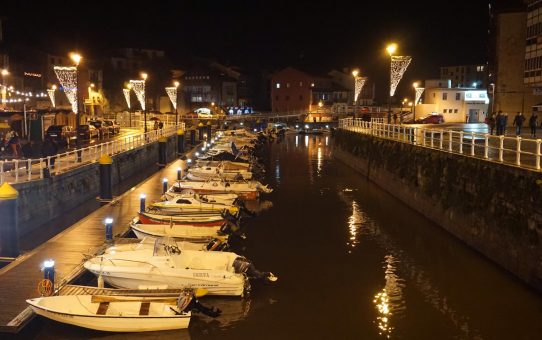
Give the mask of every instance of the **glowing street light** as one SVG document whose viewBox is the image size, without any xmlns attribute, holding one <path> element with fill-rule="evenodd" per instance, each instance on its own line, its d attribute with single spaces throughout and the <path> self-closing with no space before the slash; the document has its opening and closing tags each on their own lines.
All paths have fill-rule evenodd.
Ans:
<svg viewBox="0 0 542 340">
<path fill-rule="evenodd" d="M 72 51 L 69 55 L 70 59 L 74 62 L 75 66 L 75 74 L 76 82 L 75 97 L 77 110 L 76 115 L 76 148 L 80 150 L 81 144 L 81 140 L 79 136 L 80 124 L 80 120 L 82 111 L 80 107 L 80 102 L 81 102 L 79 94 L 79 84 L 78 67 L 80 63 L 83 58 L 80 54 Z M 78 151 L 77 156 L 78 162 L 81 162 L 82 160 L 80 151 Z"/>
<path fill-rule="evenodd" d="M 414 82 L 413 85 L 415 92 L 415 99 L 413 103 L 413 118 L 415 121 L 416 117 L 416 105 L 418 104 L 425 89 L 425 88 L 419 86 L 418 82 Z"/>
<path fill-rule="evenodd" d="M 403 75 L 410 63 L 412 58 L 409 56 L 398 56 L 394 55 L 398 48 L 397 44 L 391 43 L 386 47 L 386 51 L 387 51 L 390 57 L 390 91 L 388 99 L 388 124 L 391 120 L 391 100 L 400 81 Z"/>
</svg>

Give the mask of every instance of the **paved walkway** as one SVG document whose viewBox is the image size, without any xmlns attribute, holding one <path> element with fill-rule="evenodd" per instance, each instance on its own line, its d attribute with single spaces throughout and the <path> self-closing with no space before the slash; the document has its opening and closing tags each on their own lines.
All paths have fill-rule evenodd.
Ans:
<svg viewBox="0 0 542 340">
<path fill-rule="evenodd" d="M 17 332 L 33 316 L 24 300 L 38 296 L 37 287 L 38 282 L 44 277 L 40 269 L 45 260 L 50 259 L 55 260 L 56 279 L 56 285 L 66 283 L 83 271 L 84 254 L 95 254 L 103 247 L 105 239 L 104 221 L 106 217 L 114 218 L 114 235 L 123 234 L 128 228 L 128 224 L 136 214 L 140 203 L 140 194 L 146 193 L 148 203 L 159 200 L 162 193 L 162 178 L 167 177 L 171 182 L 176 179 L 177 169 L 181 161 L 177 160 L 109 204 L 105 205 L 37 248 L 22 256 L 12 263 L 0 270 L 0 331 L 9 332 Z"/>
</svg>

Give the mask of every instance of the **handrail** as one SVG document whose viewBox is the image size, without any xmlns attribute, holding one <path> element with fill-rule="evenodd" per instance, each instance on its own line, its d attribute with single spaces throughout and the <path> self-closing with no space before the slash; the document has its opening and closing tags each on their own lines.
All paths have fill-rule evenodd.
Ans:
<svg viewBox="0 0 542 340">
<path fill-rule="evenodd" d="M 152 130 L 146 133 L 124 137 L 119 139 L 81 148 L 76 150 L 71 150 L 54 156 L 50 156 L 33 159 L 0 160 L 0 184 L 5 182 L 14 183 L 28 182 L 34 180 L 39 180 L 45 177 L 44 169 L 50 168 L 50 175 L 56 175 L 74 169 L 87 164 L 96 162 L 104 155 L 115 155 L 132 150 L 157 141 L 161 137 L 167 137 L 177 134 L 178 129 L 184 129 L 184 123 L 180 123 L 178 126 L 172 125 L 166 126 L 162 129 Z M 79 153 L 81 161 L 78 160 Z M 54 161 L 54 165 L 50 162 Z"/>
<path fill-rule="evenodd" d="M 338 128 L 358 133 L 420 146 L 448 153 L 454 153 L 523 168 L 536 171 L 541 171 L 541 149 L 542 139 L 524 138 L 520 136 L 496 136 L 484 133 L 457 131 L 400 124 L 386 124 L 382 122 L 374 121 L 369 122 L 356 118 L 339 119 Z"/>
</svg>

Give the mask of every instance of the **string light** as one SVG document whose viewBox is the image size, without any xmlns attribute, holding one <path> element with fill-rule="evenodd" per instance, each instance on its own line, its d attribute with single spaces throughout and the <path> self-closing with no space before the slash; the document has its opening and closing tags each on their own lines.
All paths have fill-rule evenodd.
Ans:
<svg viewBox="0 0 542 340">
<path fill-rule="evenodd" d="M 78 113 L 77 96 L 77 68 L 73 66 L 67 67 L 54 66 L 54 70 L 66 96 L 68 100 L 72 106 L 72 111 L 77 114 Z"/>
<path fill-rule="evenodd" d="M 47 92 L 51 101 L 53 107 L 56 107 L 55 100 L 55 90 L 54 88 L 52 89 L 47 89 Z"/>
<path fill-rule="evenodd" d="M 166 87 L 165 89 L 174 108 L 176 111 L 177 105 L 177 87 Z"/>
<path fill-rule="evenodd" d="M 416 105 L 418 104 L 425 89 L 426 88 L 420 87 L 416 87 L 415 90 L 415 100 L 414 104 Z"/>
<path fill-rule="evenodd" d="M 391 56 L 390 79 L 390 97 L 393 97 L 396 89 L 405 72 L 409 65 L 413 57 L 407 56 Z"/>
<path fill-rule="evenodd" d="M 356 76 L 355 79 L 355 95 L 354 102 L 357 102 L 358 97 L 361 92 L 364 85 L 367 79 L 367 77 L 362 77 Z"/>
<path fill-rule="evenodd" d="M 129 81 L 132 86 L 132 88 L 135 93 L 137 98 L 140 103 L 143 110 L 145 110 L 145 81 L 143 80 L 131 80 Z"/>
<path fill-rule="evenodd" d="M 130 96 L 130 89 L 128 88 L 124 88 L 126 89 L 123 89 L 124 96 L 126 100 L 128 109 L 131 109 Z"/>
</svg>

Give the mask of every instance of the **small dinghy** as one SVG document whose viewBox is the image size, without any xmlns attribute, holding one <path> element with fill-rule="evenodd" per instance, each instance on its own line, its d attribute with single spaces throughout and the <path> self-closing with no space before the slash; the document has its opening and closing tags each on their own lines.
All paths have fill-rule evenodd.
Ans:
<svg viewBox="0 0 542 340">
<path fill-rule="evenodd" d="M 164 224 L 140 224 L 133 221 L 130 225 L 133 232 L 136 234 L 137 238 L 142 239 L 146 237 L 151 237 L 155 238 L 162 237 L 171 237 L 178 241 L 187 241 L 197 243 L 206 243 L 216 238 L 222 239 L 226 239 L 227 235 L 222 231 L 227 227 L 219 226 L 204 227 L 200 226 L 178 225 L 174 224 L 170 225 Z"/>
</svg>

